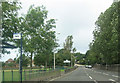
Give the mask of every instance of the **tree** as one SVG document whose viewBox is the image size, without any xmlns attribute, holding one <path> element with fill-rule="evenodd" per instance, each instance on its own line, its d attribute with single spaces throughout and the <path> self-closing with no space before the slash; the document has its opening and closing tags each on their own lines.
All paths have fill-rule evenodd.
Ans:
<svg viewBox="0 0 120 83">
<path fill-rule="evenodd" d="M 5 65 L 9 66 L 7 67 L 15 67 L 15 63 L 9 63 Z"/>
<path fill-rule="evenodd" d="M 117 49 L 118 45 L 118 32 L 119 32 L 117 28 L 118 28 L 118 17 L 120 13 L 117 12 L 118 7 L 118 3 L 116 2 L 112 4 L 111 7 L 109 7 L 104 13 L 100 13 L 102 14 L 98 17 L 98 19 L 95 24 L 96 24 L 96 27 L 93 33 L 94 37 L 94 40 L 90 43 L 89 48 L 90 46 L 90 53 L 88 57 L 88 58 L 92 60 L 92 63 L 104 64 L 108 65 L 107 64 L 111 65 L 109 64 L 114 64 L 118 63 L 118 47 Z"/>
<path fill-rule="evenodd" d="M 70 60 L 71 61 L 71 65 L 72 67 L 72 62 L 76 61 L 75 60 L 72 54 L 72 50 L 73 52 L 77 50 L 76 49 L 71 47 L 73 46 L 73 43 L 72 39 L 73 39 L 72 35 L 69 36 L 68 35 L 65 41 L 63 46 L 65 47 L 60 51 L 64 53 L 62 54 L 63 60 Z"/>
<path fill-rule="evenodd" d="M 29 59 L 27 55 L 26 57 L 24 53 L 22 56 L 22 65 L 23 67 L 27 67 L 29 64 Z M 16 60 L 16 64 L 17 62 L 19 65 L 20 58 L 19 56 Z"/>
<path fill-rule="evenodd" d="M 2 2 L 2 33 L 3 31 L 2 36 L 4 39 L 4 40 L 8 40 L 7 41 L 11 39 L 13 34 L 14 33 L 18 32 L 19 26 L 18 28 L 19 22 L 19 20 L 17 16 L 18 16 L 18 10 L 21 8 L 20 3 L 20 2 L 15 1 L 17 2 L 9 2 L 5 1 L 7 2 Z"/>
<path fill-rule="evenodd" d="M 57 43 L 56 43 L 56 36 L 55 36 L 55 31 L 53 30 L 53 28 L 57 27 L 54 25 L 55 24 L 55 19 L 49 19 L 49 20 L 47 20 L 47 14 L 48 12 L 45 7 L 42 6 L 39 6 L 39 7 L 34 7 L 34 5 L 30 6 L 29 10 L 28 11 L 24 18 L 23 18 L 23 26 L 24 26 L 22 34 L 23 33 L 23 48 L 25 53 L 27 53 L 28 55 L 30 55 L 31 65 L 30 66 L 32 67 L 32 58 L 33 58 L 33 56 L 36 58 L 34 60 L 36 60 L 35 63 L 38 65 L 40 65 L 41 62 L 39 63 L 39 61 L 38 61 L 38 57 L 40 59 L 41 55 L 44 56 L 45 63 L 47 68 L 47 63 L 49 63 L 49 55 L 51 55 L 52 52 L 53 50 L 57 46 Z M 39 64 L 37 64 L 37 61 Z"/>
<path fill-rule="evenodd" d="M 72 50 L 73 41 L 71 40 L 73 39 L 72 34 L 71 36 L 67 36 L 67 37 L 64 44 L 64 49 L 71 52 Z"/>
<path fill-rule="evenodd" d="M 7 42 L 10 41 L 8 42 L 12 42 L 12 39 L 13 33 L 18 33 L 19 31 L 19 26 L 20 22 L 18 16 L 18 10 L 22 9 L 21 8 L 20 4 L 21 6 L 21 3 L 16 1 L 17 2 L 11 1 L 12 2 L 3 1 L 5 2 L 1 2 L 2 10 L 1 9 L 2 13 L 1 11 L 2 15 L 2 26 L 1 30 L 2 34 L 2 39 L 3 37 L 2 43 L 3 41 Z M 5 48 L 4 50 L 3 48 L 2 53 L 10 53 L 8 52 L 7 52 Z"/>
</svg>

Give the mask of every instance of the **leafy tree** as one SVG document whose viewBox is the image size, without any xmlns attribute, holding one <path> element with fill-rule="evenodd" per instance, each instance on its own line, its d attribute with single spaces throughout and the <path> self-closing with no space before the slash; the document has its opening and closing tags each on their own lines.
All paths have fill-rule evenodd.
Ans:
<svg viewBox="0 0 120 83">
<path fill-rule="evenodd" d="M 73 41 L 71 40 L 73 39 L 72 34 L 71 36 L 67 36 L 67 37 L 64 44 L 64 49 L 71 52 L 72 50 Z"/>
<path fill-rule="evenodd" d="M 61 60 L 58 60 L 62 63 L 60 64 L 63 65 L 63 61 L 65 60 L 69 60 L 72 61 L 71 65 L 75 60 L 74 58 L 76 58 L 72 55 L 75 54 L 71 52 L 73 51 L 74 52 L 77 50 L 74 48 L 72 48 L 73 43 L 72 38 L 73 40 L 72 34 L 71 36 L 67 36 L 67 37 L 64 43 L 64 48 L 59 50 L 57 54 L 59 59 Z M 71 60 L 71 59 L 72 59 L 73 60 Z"/>
<path fill-rule="evenodd" d="M 49 55 L 52 53 L 53 49 L 57 46 L 55 32 L 54 30 L 51 30 L 57 26 L 53 25 L 55 24 L 55 19 L 53 19 L 47 20 L 47 14 L 48 12 L 45 7 L 42 6 L 36 7 L 35 8 L 33 4 L 29 9 L 27 13 L 23 19 L 23 27 L 24 25 L 23 32 L 23 46 L 24 52 L 28 54 L 29 56 L 30 54 L 31 65 L 30 65 L 32 68 L 32 60 L 33 56 L 34 56 L 36 61 L 34 62 L 38 65 L 40 65 L 41 62 L 39 63 L 38 58 L 40 59 L 41 56 L 44 56 L 44 58 L 46 66 L 47 68 L 47 64 L 49 61 Z M 37 64 L 37 60 L 38 62 L 39 64 Z"/>
<path fill-rule="evenodd" d="M 118 32 L 119 32 L 117 28 L 118 28 L 118 19 L 119 13 L 117 11 L 118 7 L 118 3 L 116 2 L 112 4 L 111 7 L 109 7 L 104 13 L 100 13 L 102 14 L 98 17 L 98 19 L 95 24 L 96 24 L 96 27 L 93 33 L 94 37 L 94 41 L 93 39 L 92 44 L 91 42 L 89 46 L 90 48 L 90 52 L 88 58 L 91 59 L 92 63 L 104 64 L 108 65 L 106 64 L 114 64 L 118 63 L 118 47 L 117 49 L 118 45 Z"/>
<path fill-rule="evenodd" d="M 5 67 L 6 64 L 3 62 L 2 63 L 2 67 Z"/>
<path fill-rule="evenodd" d="M 12 40 L 13 33 L 18 33 L 19 31 L 19 26 L 20 22 L 18 16 L 18 10 L 22 9 L 21 8 L 20 4 L 21 6 L 21 3 L 16 1 L 15 3 L 14 1 L 8 2 L 7 1 L 5 2 L 6 1 L 0 3 L 2 7 L 2 13 L 1 11 L 2 15 L 2 30 L 1 28 L 2 36 L 3 40 L 1 41 L 9 42 L 7 41 L 11 42 Z M 7 52 L 5 48 L 4 50 L 3 48 L 2 53 L 9 53 L 8 50 Z"/>
<path fill-rule="evenodd" d="M 26 57 L 24 53 L 22 56 L 22 65 L 23 67 L 27 67 L 29 64 L 29 59 L 27 55 Z M 17 62 L 19 65 L 19 61 L 20 57 L 19 56 L 16 60 L 16 64 Z"/>
<path fill-rule="evenodd" d="M 39 54 L 41 55 L 37 55 L 34 57 L 34 61 L 35 65 L 39 66 L 44 65 L 45 65 L 45 58 L 44 54 Z"/>
<path fill-rule="evenodd" d="M 8 63 L 7 66 L 10 67 L 15 67 L 15 63 Z"/>
<path fill-rule="evenodd" d="M 15 1 L 17 2 L 9 2 L 5 1 L 7 2 L 2 2 L 2 33 L 3 31 L 2 36 L 4 39 L 4 40 L 8 40 L 7 41 L 11 39 L 13 35 L 13 33 L 14 33 L 18 32 L 19 26 L 18 28 L 19 22 L 18 15 L 18 11 L 21 7 L 20 4 L 20 2 Z"/>
</svg>

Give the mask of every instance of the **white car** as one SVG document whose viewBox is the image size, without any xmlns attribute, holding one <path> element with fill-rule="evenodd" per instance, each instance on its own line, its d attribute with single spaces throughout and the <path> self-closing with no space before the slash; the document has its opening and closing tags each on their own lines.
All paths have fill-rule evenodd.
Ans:
<svg viewBox="0 0 120 83">
<path fill-rule="evenodd" d="M 86 68 L 92 68 L 92 66 L 90 65 L 85 65 Z"/>
</svg>

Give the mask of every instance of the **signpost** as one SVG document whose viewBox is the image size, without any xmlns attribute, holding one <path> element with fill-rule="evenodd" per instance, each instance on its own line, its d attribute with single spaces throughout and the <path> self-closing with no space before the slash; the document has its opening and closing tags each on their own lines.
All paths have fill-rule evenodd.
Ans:
<svg viewBox="0 0 120 83">
<path fill-rule="evenodd" d="M 65 60 L 64 63 L 70 63 L 70 61 L 69 60 Z"/>
<path fill-rule="evenodd" d="M 65 59 L 64 63 L 70 63 L 72 61 L 66 60 Z"/>
<path fill-rule="evenodd" d="M 13 35 L 13 39 L 21 39 L 21 34 L 19 33 L 14 33 Z"/>
<path fill-rule="evenodd" d="M 13 35 L 13 39 L 16 39 L 14 40 L 19 39 L 21 40 L 21 50 L 20 61 L 19 65 L 21 66 L 19 66 L 20 74 L 20 79 L 21 83 L 22 83 L 22 32 L 21 34 L 19 33 L 14 33 Z"/>
</svg>

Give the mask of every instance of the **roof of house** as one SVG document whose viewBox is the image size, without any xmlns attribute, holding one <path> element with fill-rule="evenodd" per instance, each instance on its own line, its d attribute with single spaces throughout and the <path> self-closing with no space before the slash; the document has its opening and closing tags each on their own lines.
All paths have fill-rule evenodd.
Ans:
<svg viewBox="0 0 120 83">
<path fill-rule="evenodd" d="M 5 62 L 13 62 L 14 60 L 10 58 L 11 59 L 9 59 Z"/>
</svg>

